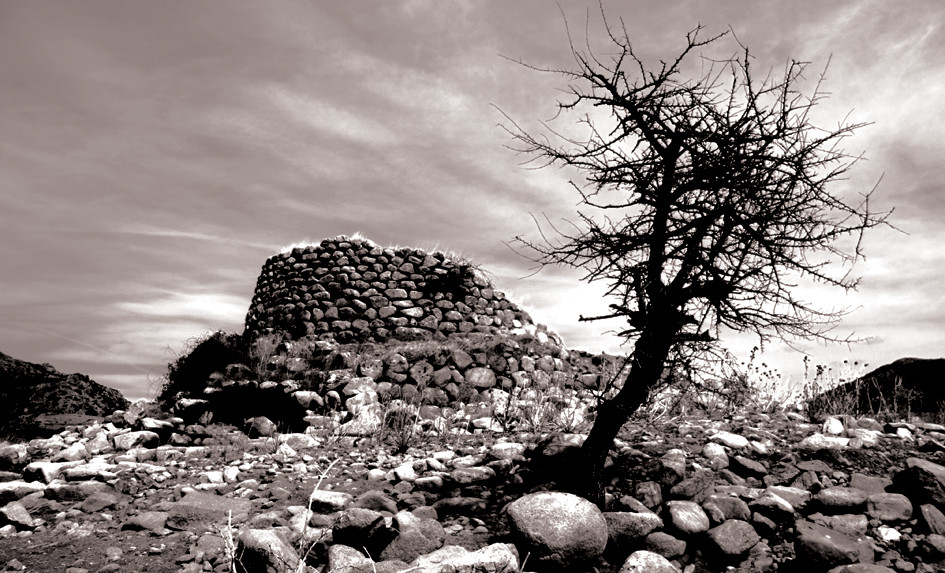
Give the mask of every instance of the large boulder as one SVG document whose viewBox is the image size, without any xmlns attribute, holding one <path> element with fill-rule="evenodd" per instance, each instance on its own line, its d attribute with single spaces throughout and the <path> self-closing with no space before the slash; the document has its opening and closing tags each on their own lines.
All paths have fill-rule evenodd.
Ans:
<svg viewBox="0 0 945 573">
<path fill-rule="evenodd" d="M 597 559 L 603 552 L 607 544 L 608 536 L 607 524 L 600 510 L 591 502 L 571 494 L 560 492 L 542 492 L 527 495 L 509 504 L 506 510 L 513 538 L 522 555 L 530 554 L 529 563 L 548 569 L 560 570 L 582 566 Z"/>
</svg>

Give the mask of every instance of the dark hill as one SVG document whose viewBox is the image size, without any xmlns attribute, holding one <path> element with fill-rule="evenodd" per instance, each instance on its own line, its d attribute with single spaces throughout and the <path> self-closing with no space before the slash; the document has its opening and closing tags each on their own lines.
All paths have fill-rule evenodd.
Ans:
<svg viewBox="0 0 945 573">
<path fill-rule="evenodd" d="M 78 419 L 90 416 L 106 416 L 118 409 L 128 408 L 129 403 L 119 391 L 104 386 L 81 374 L 63 374 L 48 364 L 36 364 L 16 359 L 0 352 L 0 439 L 26 440 L 51 435 L 72 418 Z"/>
<path fill-rule="evenodd" d="M 858 414 L 874 414 L 879 412 L 890 411 L 920 415 L 932 413 L 937 414 L 945 413 L 945 358 L 934 359 L 902 358 L 888 364 L 881 366 L 857 379 L 825 392 L 815 399 L 816 404 L 811 410 L 828 410 L 830 406 L 839 404 L 850 407 L 842 410 L 852 410 Z"/>
</svg>

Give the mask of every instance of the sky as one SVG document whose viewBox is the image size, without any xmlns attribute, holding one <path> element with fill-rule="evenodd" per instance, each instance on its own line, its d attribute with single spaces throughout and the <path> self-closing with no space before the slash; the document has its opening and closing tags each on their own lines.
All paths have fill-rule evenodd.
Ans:
<svg viewBox="0 0 945 573">
<path fill-rule="evenodd" d="M 630 349 L 609 331 L 620 324 L 580 323 L 577 317 L 607 310 L 601 286 L 583 284 L 577 270 L 548 268 L 534 275 L 533 264 L 507 246 L 516 235 L 538 238 L 532 217 L 574 218 L 577 196 L 567 183 L 575 175 L 559 168 L 526 169 L 503 126 L 506 115 L 529 129 L 552 117 L 566 80 L 518 64 L 567 69 L 572 63 L 565 21 L 576 39 L 600 46 L 602 30 L 597 2 L 388 0 L 371 2 L 206 0 L 201 2 L 26 0 L 0 4 L 0 352 L 88 376 L 133 398 L 154 396 L 167 366 L 192 338 L 217 329 L 240 333 L 262 263 L 288 245 L 358 232 L 379 244 L 439 249 L 467 256 L 492 274 L 494 285 L 562 336 L 569 348 L 623 353 Z M 832 95 L 817 111 L 828 126 L 843 120 L 873 122 L 846 142 L 846 149 L 866 156 L 842 185 L 866 192 L 881 178 L 872 205 L 896 209 L 890 221 L 900 230 L 877 229 L 864 240 L 866 258 L 852 270 L 862 278 L 858 292 L 817 294 L 826 307 L 851 307 L 835 334 L 870 338 L 870 342 L 847 347 L 812 343 L 768 344 L 762 360 L 788 373 L 798 373 L 806 352 L 813 363 L 840 364 L 843 359 L 877 366 L 904 356 L 945 356 L 945 248 L 942 154 L 945 117 L 945 3 L 937 1 L 603 1 L 609 21 L 622 20 L 639 54 L 652 61 L 677 55 L 689 30 L 700 24 L 709 32 L 732 31 L 752 52 L 757 70 L 781 70 L 792 57 L 827 71 L 825 88 Z M 735 336 L 723 342 L 745 359 L 754 341 Z"/>
</svg>

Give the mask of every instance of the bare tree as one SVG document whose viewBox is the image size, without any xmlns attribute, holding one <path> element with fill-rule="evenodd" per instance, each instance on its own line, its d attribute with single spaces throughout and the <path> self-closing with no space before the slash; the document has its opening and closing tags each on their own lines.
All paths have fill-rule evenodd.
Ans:
<svg viewBox="0 0 945 573">
<path fill-rule="evenodd" d="M 806 94 L 800 89 L 808 64 L 792 60 L 781 74 L 755 79 L 748 50 L 735 40 L 735 56 L 714 61 L 698 53 L 707 46 L 734 40 L 729 33 L 705 38 L 700 27 L 689 33 L 679 57 L 649 67 L 633 50 L 626 29 L 603 22 L 613 55 L 600 59 L 587 43 L 579 50 L 572 41 L 573 69 L 528 68 L 562 75 L 567 81 L 567 99 L 558 102 L 558 119 L 576 114 L 583 136 L 566 136 L 545 123 L 539 133 L 531 133 L 507 117 L 515 149 L 531 156 L 527 164 L 571 166 L 582 176 L 571 183 L 580 198 L 577 216 L 562 230 L 549 223 L 539 224 L 540 240 L 515 237 L 514 246 L 541 265 L 565 265 L 583 269 L 585 281 L 603 281 L 615 301 L 609 314 L 580 320 L 623 319 L 627 327 L 619 333 L 633 346 L 626 363 L 626 381 L 615 397 L 600 404 L 594 425 L 582 449 L 584 460 L 578 493 L 600 504 L 603 494 L 602 472 L 608 451 L 622 426 L 664 380 L 675 360 L 713 347 L 724 329 L 755 333 L 760 338 L 838 340 L 829 333 L 844 311 L 822 310 L 794 295 L 799 281 L 810 280 L 849 291 L 857 286 L 848 268 L 861 257 L 862 232 L 885 223 L 890 212 L 874 212 L 868 203 L 874 189 L 850 197 L 833 189 L 860 157 L 847 154 L 840 144 L 863 124 L 844 121 L 827 130 L 812 124 L 811 112 L 826 95 L 821 88 L 824 74 L 813 80 Z M 702 71 L 693 79 L 683 78 L 684 64 L 696 57 Z"/>
</svg>

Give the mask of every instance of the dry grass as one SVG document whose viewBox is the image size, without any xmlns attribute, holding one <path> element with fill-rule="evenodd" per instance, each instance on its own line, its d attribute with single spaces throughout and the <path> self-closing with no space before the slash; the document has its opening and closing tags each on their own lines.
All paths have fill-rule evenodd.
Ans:
<svg viewBox="0 0 945 573">
<path fill-rule="evenodd" d="M 883 421 L 906 420 L 945 421 L 945 404 L 935 405 L 924 412 L 913 411 L 918 392 L 898 378 L 886 383 L 865 377 L 869 364 L 856 361 L 844 361 L 833 366 L 813 364 L 805 358 L 803 375 L 799 377 L 786 376 L 776 369 L 756 359 L 753 351 L 748 361 L 739 363 L 731 360 L 719 367 L 714 374 L 675 384 L 655 395 L 647 406 L 645 414 L 654 419 L 692 414 L 722 417 L 745 412 L 800 412 L 815 420 L 832 415 L 868 416 Z"/>
</svg>

